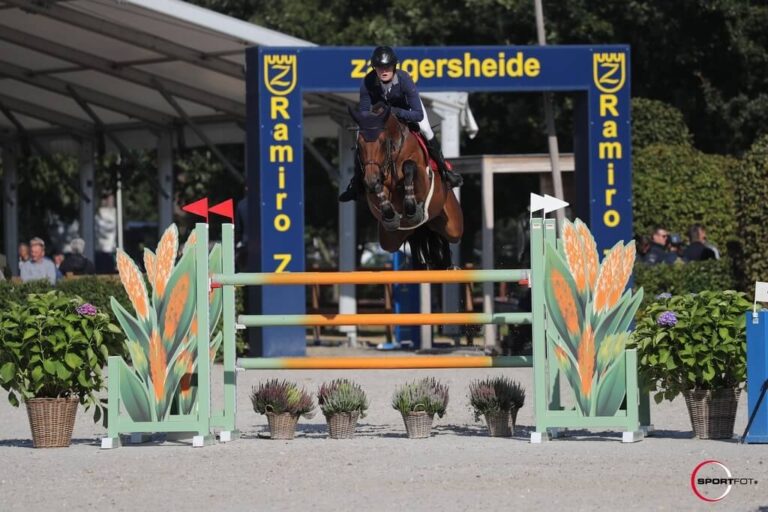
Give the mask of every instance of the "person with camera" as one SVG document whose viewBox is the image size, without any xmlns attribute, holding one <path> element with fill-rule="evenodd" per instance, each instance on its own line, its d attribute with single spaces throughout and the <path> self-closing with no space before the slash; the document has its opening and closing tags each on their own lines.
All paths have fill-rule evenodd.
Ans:
<svg viewBox="0 0 768 512">
<path fill-rule="evenodd" d="M 678 258 L 676 254 L 668 251 L 667 247 L 669 239 L 669 235 L 668 230 L 661 226 L 657 226 L 654 230 L 651 236 L 651 244 L 643 258 L 643 262 L 651 265 L 663 263 L 672 264 L 676 262 Z"/>
</svg>

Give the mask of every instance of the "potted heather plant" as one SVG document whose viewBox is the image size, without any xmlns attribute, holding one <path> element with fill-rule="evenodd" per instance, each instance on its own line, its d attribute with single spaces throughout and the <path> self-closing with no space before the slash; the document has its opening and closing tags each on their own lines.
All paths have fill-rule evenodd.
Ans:
<svg viewBox="0 0 768 512">
<path fill-rule="evenodd" d="M 525 392 L 521 385 L 515 381 L 506 377 L 494 377 L 481 380 L 476 380 L 470 383 L 470 403 L 474 411 L 475 420 L 478 421 L 481 415 L 485 417 L 486 422 L 491 437 L 510 437 L 514 429 L 518 410 L 523 406 L 525 399 Z"/>
<path fill-rule="evenodd" d="M 272 439 L 281 440 L 289 440 L 294 438 L 296 425 L 300 416 L 311 418 L 314 405 L 312 398 L 305 390 L 294 383 L 283 380 L 273 379 L 252 389 L 251 398 L 254 409 L 257 413 L 266 415 Z"/>
<path fill-rule="evenodd" d="M 103 406 L 97 395 L 104 387 L 102 369 L 106 364 L 109 353 L 108 346 L 115 346 L 115 338 L 121 334 L 120 328 L 110 322 L 110 316 L 76 297 L 68 297 L 57 290 L 40 294 L 29 294 L 23 303 L 12 303 L 0 312 L 0 384 L 8 393 L 9 402 L 15 406 L 25 402 L 35 448 L 65 447 L 70 445 L 78 404 L 95 408 L 94 421 L 99 421 L 103 414 Z"/>
<path fill-rule="evenodd" d="M 448 387 L 431 377 L 403 385 L 403 386 L 395 391 L 392 401 L 393 408 L 401 413 L 406 427 L 408 438 L 426 438 L 430 436 L 432 423 L 436 413 L 441 419 L 446 412 L 448 401 Z"/>
<path fill-rule="evenodd" d="M 365 412 L 368 408 L 368 401 L 365 393 L 359 385 L 346 379 L 337 379 L 327 383 L 323 383 L 318 392 L 318 403 L 327 421 L 330 438 L 335 439 L 347 439 L 353 437 L 357 421 L 361 417 L 365 417 Z"/>
<path fill-rule="evenodd" d="M 733 291 L 704 291 L 699 293 L 676 296 L 661 294 L 643 312 L 633 336 L 639 359 L 639 372 L 644 381 L 648 383 L 657 403 L 665 399 L 672 400 L 681 393 L 685 398 L 695 436 L 701 438 L 731 438 L 742 384 L 746 376 L 746 326 L 745 313 L 751 306 L 744 293 Z"/>
</svg>

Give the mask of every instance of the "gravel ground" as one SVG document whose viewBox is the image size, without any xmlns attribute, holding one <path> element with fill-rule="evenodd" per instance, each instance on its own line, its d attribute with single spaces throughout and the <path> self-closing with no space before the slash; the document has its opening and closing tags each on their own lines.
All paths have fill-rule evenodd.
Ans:
<svg viewBox="0 0 768 512">
<path fill-rule="evenodd" d="M 488 438 L 483 424 L 474 421 L 466 395 L 469 381 L 484 375 L 508 374 L 532 390 L 531 369 L 492 370 L 247 372 L 239 374 L 238 423 L 243 439 L 194 450 L 187 442 L 155 442 L 102 452 L 97 445 L 106 432 L 81 410 L 78 415 L 72 447 L 62 449 L 32 450 L 25 408 L 16 409 L 0 400 L 0 512 L 100 510 L 184 511 L 426 510 L 697 510 L 768 510 L 768 445 L 740 445 L 733 441 L 694 440 L 683 399 L 651 406 L 656 435 L 636 444 L 621 444 L 619 432 L 571 432 L 567 437 L 538 445 L 529 444 L 528 435 L 534 423 L 531 391 L 518 419 L 518 427 L 512 440 Z M 266 418 L 253 412 L 248 396 L 251 386 L 264 378 L 293 378 L 314 392 L 321 381 L 344 375 L 359 382 L 369 394 L 372 409 L 360 422 L 355 440 L 328 440 L 323 415 L 300 421 L 295 441 L 265 440 Z M 451 399 L 446 417 L 436 421 L 431 439 L 408 440 L 400 416 L 389 404 L 392 391 L 400 382 L 431 374 L 450 385 Z M 713 458 L 727 466 L 735 476 L 757 479 L 757 485 L 735 486 L 723 500 L 712 505 L 699 500 L 690 489 L 691 473 L 698 463 Z M 746 396 L 742 396 L 735 428 L 741 434 L 746 424 Z M 313 349 L 313 353 L 336 354 L 349 349 Z"/>
</svg>

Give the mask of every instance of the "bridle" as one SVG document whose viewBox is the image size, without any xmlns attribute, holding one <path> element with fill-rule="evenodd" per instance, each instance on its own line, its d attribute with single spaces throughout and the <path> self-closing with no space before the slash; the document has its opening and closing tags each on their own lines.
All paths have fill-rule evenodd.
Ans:
<svg viewBox="0 0 768 512">
<path fill-rule="evenodd" d="M 379 173 L 384 180 L 388 180 L 390 174 L 395 175 L 395 164 L 403 148 L 405 140 L 405 133 L 403 125 L 398 122 L 400 134 L 400 141 L 397 147 L 397 153 L 393 156 L 395 148 L 394 144 L 391 138 L 385 135 L 385 150 L 386 156 L 383 163 L 378 162 L 371 160 L 367 161 L 363 161 L 360 155 L 360 148 L 359 144 L 357 145 L 356 154 L 359 165 L 360 164 L 364 174 L 366 169 L 370 164 L 379 168 Z"/>
</svg>

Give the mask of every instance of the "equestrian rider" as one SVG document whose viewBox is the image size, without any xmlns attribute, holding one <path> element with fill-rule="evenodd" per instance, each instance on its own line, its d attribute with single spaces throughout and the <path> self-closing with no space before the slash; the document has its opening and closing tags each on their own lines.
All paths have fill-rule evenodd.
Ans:
<svg viewBox="0 0 768 512">
<path fill-rule="evenodd" d="M 381 102 L 389 106 L 392 114 L 404 123 L 417 124 L 426 141 L 429 154 L 436 162 L 442 178 L 451 188 L 460 186 L 463 182 L 462 177 L 448 168 L 428 120 L 425 109 L 415 85 L 409 74 L 401 69 L 397 69 L 398 59 L 394 51 L 388 45 L 375 48 L 371 58 L 372 70 L 364 78 L 360 88 L 359 111 L 369 111 L 371 106 Z M 358 192 L 362 189 L 361 167 L 357 165 L 353 176 L 347 188 L 339 197 L 340 203 L 357 199 Z"/>
</svg>

